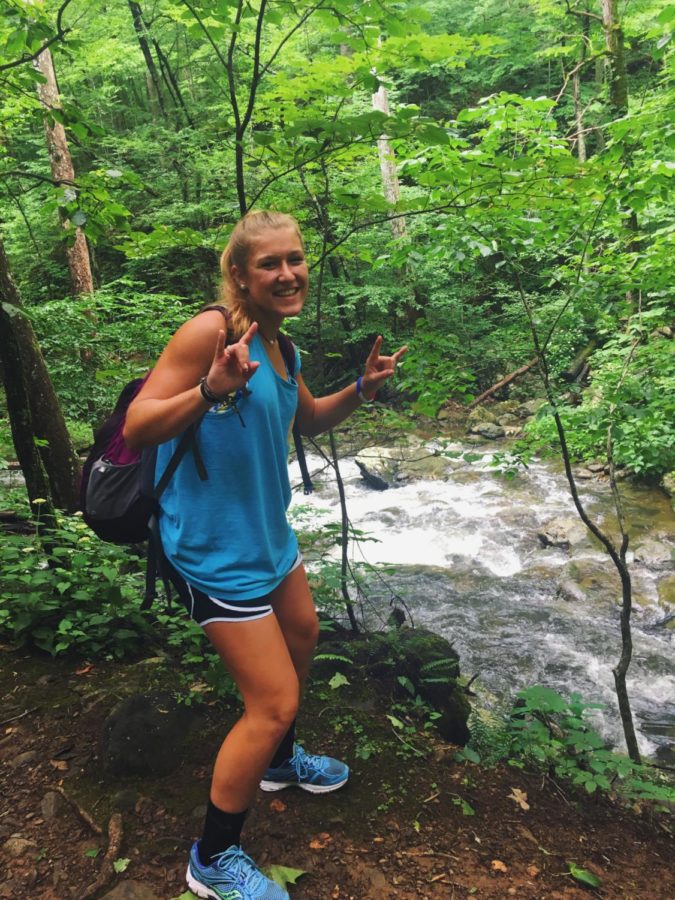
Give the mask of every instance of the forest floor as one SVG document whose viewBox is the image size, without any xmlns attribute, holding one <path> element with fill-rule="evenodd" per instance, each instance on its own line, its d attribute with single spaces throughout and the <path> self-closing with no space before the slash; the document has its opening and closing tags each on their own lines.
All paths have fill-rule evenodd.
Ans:
<svg viewBox="0 0 675 900">
<path fill-rule="evenodd" d="M 416 757 L 392 730 L 387 701 L 368 688 L 366 695 L 346 685 L 334 691 L 318 680 L 309 687 L 300 726 L 301 735 L 311 752 L 327 751 L 348 761 L 353 771 L 347 787 L 319 797 L 295 790 L 259 795 L 245 827 L 245 847 L 263 867 L 279 864 L 306 872 L 289 889 L 292 900 L 423 900 L 427 898 L 583 898 L 588 896 L 671 900 L 675 895 L 671 823 L 646 811 L 625 810 L 601 798 L 584 797 L 548 779 L 508 767 L 485 768 L 454 759 L 453 749 L 431 738 L 411 735 L 404 741 L 427 748 L 426 757 Z M 176 770 L 162 777 L 115 778 L 102 771 L 99 748 L 103 723 L 114 705 L 135 690 L 161 685 L 173 689 L 181 675 L 178 667 L 156 659 L 132 664 L 81 664 L 0 648 L 0 898 L 63 900 L 92 896 L 131 900 L 172 900 L 186 894 L 184 877 L 188 847 L 200 833 L 211 763 L 224 731 L 237 714 L 235 699 L 201 704 L 193 713 L 183 752 L 176 747 Z M 572 864 L 602 879 L 597 891 L 585 887 L 570 876 Z M 91 895 L 87 889 L 115 858 L 122 869 Z"/>
</svg>

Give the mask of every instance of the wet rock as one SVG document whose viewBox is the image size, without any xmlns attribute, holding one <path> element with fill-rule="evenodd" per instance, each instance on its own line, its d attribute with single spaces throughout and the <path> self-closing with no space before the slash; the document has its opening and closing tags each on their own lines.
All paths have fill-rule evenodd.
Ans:
<svg viewBox="0 0 675 900">
<path fill-rule="evenodd" d="M 603 462 L 589 462 L 586 467 L 590 472 L 594 474 L 598 474 L 604 472 L 607 467 L 607 464 Z"/>
<path fill-rule="evenodd" d="M 136 881 L 123 881 L 117 885 L 109 892 L 102 896 L 102 900 L 161 900 L 148 886 Z"/>
<path fill-rule="evenodd" d="M 549 521 L 536 533 L 543 547 L 558 547 L 564 549 L 568 549 L 583 542 L 587 538 L 586 528 L 581 521 L 575 518 L 559 516 Z"/>
<path fill-rule="evenodd" d="M 515 415 L 511 413 L 508 413 L 503 415 L 498 418 L 497 423 L 502 426 L 518 426 L 518 430 L 520 427 L 520 419 Z"/>
<path fill-rule="evenodd" d="M 17 769 L 32 764 L 38 757 L 38 752 L 30 750 L 17 755 L 14 759 L 9 762 L 9 766 L 13 769 Z"/>
<path fill-rule="evenodd" d="M 652 569 L 664 569 L 668 568 L 672 565 L 673 559 L 674 548 L 663 542 L 649 538 L 644 540 L 634 548 L 634 558 L 636 562 L 644 565 Z"/>
<path fill-rule="evenodd" d="M 594 478 L 594 473 L 589 468 L 585 467 L 575 467 L 573 471 L 574 477 L 578 480 L 589 480 Z"/>
<path fill-rule="evenodd" d="M 179 765 L 185 736 L 194 715 L 191 709 L 178 703 L 169 693 L 156 693 L 135 695 L 125 700 L 116 707 L 104 723 L 101 739 L 101 756 L 104 768 L 109 773 L 118 775 L 137 774 L 165 775 L 172 771 Z"/>
<path fill-rule="evenodd" d="M 2 846 L 3 851 L 11 858 L 19 858 L 37 849 L 37 844 L 33 841 L 23 838 L 19 835 L 12 835 Z"/>
<path fill-rule="evenodd" d="M 485 406 L 480 405 L 473 409 L 467 417 L 466 423 L 467 431 L 471 432 L 474 425 L 481 423 L 488 423 L 497 424 L 497 415 Z"/>
<path fill-rule="evenodd" d="M 675 470 L 664 475 L 661 482 L 663 489 L 671 498 L 673 509 L 675 509 Z"/>
<path fill-rule="evenodd" d="M 579 559 L 570 561 L 565 567 L 561 584 L 565 583 L 574 584 L 577 591 L 581 592 L 586 601 L 617 603 L 621 603 L 621 586 L 618 574 L 609 561 L 605 564 L 592 559 Z"/>
<path fill-rule="evenodd" d="M 371 488 L 378 491 L 383 491 L 388 489 L 390 485 L 387 480 L 356 459 L 355 461 L 361 473 L 361 475 L 366 484 Z"/>
<path fill-rule="evenodd" d="M 574 581 L 570 579 L 567 579 L 559 584 L 557 591 L 557 595 L 564 600 L 570 602 L 584 602 L 587 598 L 585 593 L 581 587 Z"/>
<path fill-rule="evenodd" d="M 55 791 L 48 791 L 44 796 L 41 802 L 41 815 L 46 822 L 52 822 L 62 816 L 68 808 L 68 804 L 64 797 L 59 793 Z"/>
<path fill-rule="evenodd" d="M 524 402 L 517 408 L 516 413 L 519 418 L 523 419 L 535 416 L 540 409 L 548 402 L 542 398 L 538 398 Z"/>
<path fill-rule="evenodd" d="M 659 580 L 657 587 L 659 601 L 662 606 L 669 607 L 675 607 L 675 575 L 670 575 Z"/>
<path fill-rule="evenodd" d="M 503 438 L 506 434 L 504 427 L 496 423 L 486 422 L 479 422 L 473 425 L 472 425 L 470 430 L 472 434 L 478 434 L 483 437 L 492 440 Z"/>
<path fill-rule="evenodd" d="M 376 490 L 385 490 L 393 484 L 419 479 L 434 480 L 445 478 L 451 468 L 449 461 L 434 449 L 430 449 L 420 442 L 415 442 L 399 447 L 372 447 L 357 454 L 355 461 L 363 478 L 370 487 Z"/>
</svg>

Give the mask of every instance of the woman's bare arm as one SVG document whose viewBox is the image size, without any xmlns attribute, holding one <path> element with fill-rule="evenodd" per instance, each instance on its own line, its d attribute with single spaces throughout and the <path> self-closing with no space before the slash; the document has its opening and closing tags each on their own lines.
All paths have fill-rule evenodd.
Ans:
<svg viewBox="0 0 675 900">
<path fill-rule="evenodd" d="M 147 382 L 129 407 L 123 432 L 125 440 L 131 448 L 138 449 L 164 442 L 179 434 L 209 408 L 209 404 L 203 397 L 199 387 L 199 380 L 206 376 L 209 389 L 217 396 L 223 396 L 244 386 L 259 365 L 249 360 L 249 344 L 258 326 L 254 324 L 238 343 L 227 346 L 221 313 L 214 311 L 199 315 L 184 324 L 175 334 L 161 355 Z"/>
</svg>

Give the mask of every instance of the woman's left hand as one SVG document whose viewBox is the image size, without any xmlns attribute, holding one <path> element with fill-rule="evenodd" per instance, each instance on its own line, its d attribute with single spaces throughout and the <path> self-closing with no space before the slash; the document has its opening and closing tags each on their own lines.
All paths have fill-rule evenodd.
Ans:
<svg viewBox="0 0 675 900">
<path fill-rule="evenodd" d="M 408 346 L 402 346 L 391 356 L 381 356 L 379 352 L 383 341 L 382 336 L 378 336 L 366 361 L 365 368 L 361 383 L 361 392 L 366 400 L 371 400 L 385 381 L 389 379 L 394 373 L 398 362 L 407 351 Z"/>
</svg>

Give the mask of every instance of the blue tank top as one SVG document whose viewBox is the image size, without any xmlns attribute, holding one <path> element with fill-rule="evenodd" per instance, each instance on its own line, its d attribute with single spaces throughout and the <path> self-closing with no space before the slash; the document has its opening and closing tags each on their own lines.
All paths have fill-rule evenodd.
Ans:
<svg viewBox="0 0 675 900">
<path fill-rule="evenodd" d="M 160 530 L 165 553 L 180 574 L 191 584 L 209 595 L 232 600 L 246 600 L 264 596 L 279 584 L 291 568 L 298 552 L 297 540 L 285 516 L 292 494 L 288 474 L 288 440 L 297 406 L 298 386 L 292 374 L 287 381 L 280 377 L 268 358 L 260 336 L 256 334 L 250 346 L 250 357 L 261 364 L 249 383 L 250 393 L 236 402 L 245 427 L 234 409 L 214 406 L 205 415 L 198 429 L 197 438 L 208 476 L 206 481 L 200 481 L 192 452 L 188 451 L 161 498 Z M 163 472 L 180 438 L 179 436 L 158 446 L 156 480 Z M 300 360 L 296 349 L 296 373 L 300 370 Z"/>
</svg>

